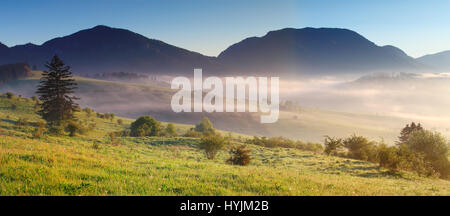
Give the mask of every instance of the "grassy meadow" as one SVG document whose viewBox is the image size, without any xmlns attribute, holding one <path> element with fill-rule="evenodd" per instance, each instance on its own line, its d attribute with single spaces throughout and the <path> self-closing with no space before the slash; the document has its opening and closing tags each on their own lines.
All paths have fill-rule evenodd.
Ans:
<svg viewBox="0 0 450 216">
<path fill-rule="evenodd" d="M 250 145 L 252 160 L 249 166 L 233 166 L 224 162 L 230 156 L 226 150 L 221 151 L 216 159 L 208 161 L 202 151 L 198 150 L 199 139 L 182 137 L 169 138 L 157 137 L 117 137 L 113 143 L 106 134 L 127 128 L 133 119 L 116 117 L 113 121 L 96 117 L 95 113 L 89 117 L 85 112 L 78 113 L 78 118 L 87 124 L 95 123 L 96 127 L 85 134 L 74 137 L 64 136 L 45 136 L 41 138 L 32 138 L 33 127 L 41 118 L 35 114 L 35 101 L 27 98 L 17 98 L 9 99 L 4 95 L 0 95 L 0 196 L 21 195 L 168 195 L 274 195 L 278 196 L 289 195 L 450 195 L 450 181 L 433 178 L 424 178 L 408 172 L 393 173 L 381 168 L 377 164 L 349 159 L 330 156 L 295 149 L 277 148 L 267 148 Z M 177 131 L 180 135 L 193 126 L 176 124 Z M 248 137 L 243 135 L 232 133 L 234 145 Z M 21 118 L 29 119 L 27 125 L 19 127 L 16 123 Z M 123 124 L 118 124 L 116 119 L 122 119 Z"/>
</svg>

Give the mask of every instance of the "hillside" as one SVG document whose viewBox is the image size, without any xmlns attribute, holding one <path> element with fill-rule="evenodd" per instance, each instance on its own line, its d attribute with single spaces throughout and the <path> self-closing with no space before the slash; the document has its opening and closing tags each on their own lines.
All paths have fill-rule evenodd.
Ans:
<svg viewBox="0 0 450 216">
<path fill-rule="evenodd" d="M 411 122 L 415 118 L 403 118 L 371 114 L 330 111 L 330 110 L 307 107 L 301 107 L 297 111 L 281 110 L 279 122 L 272 124 L 259 124 L 259 114 L 239 113 L 174 113 L 170 107 L 170 101 L 174 91 L 166 87 L 156 85 L 106 81 L 80 77 L 76 77 L 78 84 L 77 96 L 82 99 L 78 102 L 82 106 L 88 106 L 99 112 L 111 112 L 121 116 L 136 118 L 142 115 L 150 115 L 161 121 L 166 121 L 187 124 L 193 124 L 199 122 L 202 117 L 207 116 L 214 124 L 219 129 L 245 134 L 271 137 L 276 136 L 282 136 L 316 142 L 322 142 L 325 135 L 343 137 L 356 133 L 377 140 L 381 137 L 392 145 L 397 138 L 399 132 L 404 125 Z M 11 91 L 26 98 L 34 95 L 35 88 L 40 77 L 39 72 L 34 72 L 34 76 L 0 85 L 0 92 Z M 445 126 L 439 126 L 438 130 L 449 134 Z"/>
<path fill-rule="evenodd" d="M 281 30 L 272 31 L 261 37 L 252 37 L 244 40 L 231 46 L 219 55 L 218 59 L 234 71 L 242 71 L 265 72 L 273 76 L 275 74 L 286 74 L 284 72 L 307 74 L 333 74 L 352 73 L 359 74 L 378 71 L 419 70 L 424 70 L 427 68 L 418 63 L 398 48 L 391 46 L 386 46 L 380 47 L 357 33 L 353 31 L 345 29 L 323 28 L 308 28 L 298 29 L 289 28 Z"/>
<path fill-rule="evenodd" d="M 5 50 L 0 49 L 0 63 L 23 62 L 27 62 L 31 65 L 35 65 L 42 69 L 49 58 L 57 53 L 67 64 L 72 66 L 73 71 L 78 74 L 92 74 L 108 72 L 133 72 L 159 74 L 170 74 L 176 72 L 183 73 L 192 72 L 194 67 L 201 67 L 207 70 L 214 65 L 214 59 L 203 55 L 170 45 L 158 40 L 150 39 L 138 34 L 124 29 L 118 29 L 100 25 L 90 29 L 82 30 L 70 35 L 49 40 L 41 45 L 28 44 L 15 46 Z"/>
<path fill-rule="evenodd" d="M 443 51 L 445 52 L 441 52 L 434 54 L 427 55 L 416 59 L 420 62 L 423 64 L 429 65 L 433 67 L 442 72 L 450 72 L 450 51 Z"/>
<path fill-rule="evenodd" d="M 132 119 L 120 118 L 124 121 L 123 125 L 93 116 L 89 117 L 84 113 L 77 115 L 82 122 L 96 123 L 95 129 L 77 137 L 59 136 L 61 137 L 48 136 L 38 139 L 31 139 L 32 126 L 40 119 L 34 112 L 34 103 L 31 99 L 19 98 L 8 99 L 2 94 L 0 100 L 0 195 L 164 195 L 326 195 L 450 195 L 450 181 L 428 178 L 424 178 L 405 172 L 392 174 L 372 163 L 321 155 L 294 149 L 266 148 L 250 145 L 253 160 L 250 165 L 245 167 L 227 165 L 224 161 L 228 156 L 227 152 L 221 152 L 215 160 L 206 160 L 202 152 L 197 147 L 198 139 L 181 137 L 171 138 L 144 137 L 140 138 L 122 137 L 117 144 L 112 144 L 106 133 L 127 128 Z M 19 127 L 15 124 L 19 118 L 29 118 L 29 125 Z M 183 132 L 183 127 L 177 125 L 179 134 Z M 16 104 L 18 109 L 11 109 L 12 104 Z"/>
</svg>

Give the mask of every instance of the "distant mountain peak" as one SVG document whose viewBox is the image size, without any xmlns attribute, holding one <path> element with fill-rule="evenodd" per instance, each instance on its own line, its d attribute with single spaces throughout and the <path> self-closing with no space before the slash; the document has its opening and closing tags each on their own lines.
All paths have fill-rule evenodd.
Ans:
<svg viewBox="0 0 450 216">
<path fill-rule="evenodd" d="M 58 54 L 64 61 L 64 62 L 72 67 L 74 73 L 80 74 L 103 73 L 107 73 L 121 71 L 132 73 L 150 73 L 155 74 L 178 73 L 190 73 L 194 68 L 201 67 L 207 69 L 213 65 L 212 58 L 171 45 L 158 40 L 150 39 L 144 36 L 125 29 L 115 28 L 103 25 L 99 25 L 88 29 L 81 30 L 69 35 L 52 39 L 39 46 L 32 44 L 21 45 L 10 48 L 7 51 L 0 53 L 0 63 L 17 62 L 25 62 L 42 67 L 53 55 Z"/>
<path fill-rule="evenodd" d="M 446 51 L 445 51 L 434 54 L 426 55 L 422 57 L 415 59 L 418 61 L 422 63 L 430 66 L 435 68 L 439 71 L 444 72 L 450 72 L 450 50 Z"/>
<path fill-rule="evenodd" d="M 98 25 L 96 26 L 95 26 L 92 28 L 90 29 L 114 29 L 112 27 L 105 25 Z"/>
<path fill-rule="evenodd" d="M 20 49 L 25 48 L 33 48 L 38 47 L 38 45 L 31 43 L 25 43 L 27 44 L 17 45 L 10 48 L 22 48 Z"/>
<path fill-rule="evenodd" d="M 0 50 L 3 49 L 8 49 L 8 46 L 5 45 L 0 42 Z"/>
<path fill-rule="evenodd" d="M 238 43 L 234 44 L 225 50 L 218 56 L 219 60 L 224 62 L 231 67 L 233 71 L 288 71 L 295 74 L 307 72 L 315 74 L 324 72 L 327 73 L 356 73 L 392 70 L 405 70 L 424 69 L 421 65 L 416 63 L 413 58 L 408 56 L 398 48 L 391 46 L 380 47 L 375 44 L 356 32 L 351 30 L 339 28 L 313 28 L 309 27 L 300 29 L 288 28 L 272 31 L 261 37 L 253 37 L 245 39 Z"/>
</svg>

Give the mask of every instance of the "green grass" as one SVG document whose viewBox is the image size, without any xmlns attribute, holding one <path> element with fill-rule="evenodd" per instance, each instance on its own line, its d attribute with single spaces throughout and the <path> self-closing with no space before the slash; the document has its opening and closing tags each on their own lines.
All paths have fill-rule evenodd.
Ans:
<svg viewBox="0 0 450 216">
<path fill-rule="evenodd" d="M 117 124 L 117 116 L 113 122 L 93 116 L 88 118 L 85 113 L 78 114 L 79 120 L 90 123 L 95 122 L 97 127 L 86 134 L 75 137 L 62 136 L 60 137 L 46 136 L 40 139 L 31 138 L 32 126 L 17 128 L 14 123 L 20 118 L 28 118 L 31 125 L 41 119 L 34 113 L 33 100 L 21 98 L 8 99 L 4 96 L 0 96 L 0 196 L 13 195 L 259 195 L 417 195 L 450 195 L 450 182 L 441 179 L 423 178 L 409 172 L 391 173 L 371 163 L 311 153 L 294 149 L 266 148 L 250 145 L 252 157 L 251 165 L 245 167 L 228 165 L 224 162 L 229 156 L 226 151 L 222 151 L 215 160 L 207 160 L 202 152 L 197 147 L 199 140 L 194 138 L 168 138 L 146 137 L 142 138 L 122 137 L 119 144 L 112 145 L 106 133 L 125 129 L 134 120 L 123 118 L 124 125 Z M 178 132 L 182 133 L 191 126 L 177 124 Z M 99 148 L 94 148 L 94 141 L 100 142 Z M 18 105 L 16 110 L 11 109 L 12 104 Z M 232 134 L 235 138 L 241 135 Z"/>
</svg>

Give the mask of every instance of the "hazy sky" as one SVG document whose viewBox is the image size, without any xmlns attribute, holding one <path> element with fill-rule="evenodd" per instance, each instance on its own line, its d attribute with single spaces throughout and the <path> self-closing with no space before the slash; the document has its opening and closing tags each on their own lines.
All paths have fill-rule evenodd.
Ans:
<svg viewBox="0 0 450 216">
<path fill-rule="evenodd" d="M 232 44 L 251 36 L 263 36 L 267 31 L 290 27 L 298 28 L 309 27 L 331 27 L 346 28 L 356 31 L 379 45 L 393 45 L 402 49 L 410 55 L 415 57 L 450 49 L 450 0 L 444 0 L 344 0 L 340 1 L 334 0 L 212 0 L 126 0 L 40 0 L 2 0 L 0 4 L 0 42 L 10 46 L 31 42 L 39 45 L 50 39 L 70 34 L 82 29 L 89 28 L 100 24 L 132 30 L 150 38 L 159 39 L 171 44 L 207 55 L 215 56 Z"/>
</svg>

